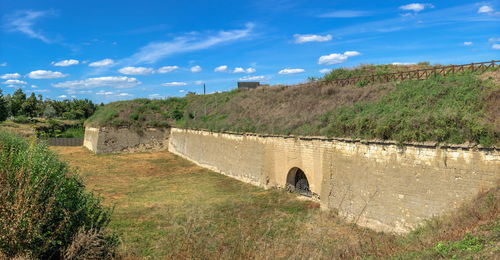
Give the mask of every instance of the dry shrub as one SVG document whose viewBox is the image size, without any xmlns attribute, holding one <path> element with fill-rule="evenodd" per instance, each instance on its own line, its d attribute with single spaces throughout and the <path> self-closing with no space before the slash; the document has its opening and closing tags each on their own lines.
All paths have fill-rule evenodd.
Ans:
<svg viewBox="0 0 500 260">
<path fill-rule="evenodd" d="M 11 260 L 30 260 L 30 258 L 24 255 L 19 255 L 12 257 L 8 257 L 2 253 L 0 251 L 0 260 L 8 260 L 6 259 Z"/>
<path fill-rule="evenodd" d="M 104 234 L 101 230 L 92 229 L 86 230 L 81 227 L 74 237 L 71 243 L 64 253 L 63 259 L 68 260 L 75 260 L 86 259 L 90 260 L 99 259 L 113 259 L 115 249 L 114 245 L 109 243 Z"/>
</svg>

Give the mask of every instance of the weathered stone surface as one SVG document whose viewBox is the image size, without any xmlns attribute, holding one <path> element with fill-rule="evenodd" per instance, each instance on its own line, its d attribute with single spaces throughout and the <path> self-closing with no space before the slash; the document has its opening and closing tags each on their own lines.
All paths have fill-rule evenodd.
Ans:
<svg viewBox="0 0 500 260">
<path fill-rule="evenodd" d="M 99 154 L 104 153 L 125 153 L 149 151 L 157 151 L 166 150 L 168 146 L 169 129 L 163 128 L 148 128 L 144 130 L 137 131 L 129 128 L 120 128 L 104 127 L 98 128 L 90 127 L 86 127 L 85 131 L 84 146 L 95 153 Z"/>
<path fill-rule="evenodd" d="M 298 138 L 220 133 L 172 128 L 169 140 L 169 151 L 179 155 L 207 168 L 246 182 L 266 188 L 275 187 L 285 188 L 288 172 L 295 167 L 301 168 L 308 178 L 311 191 L 319 195 L 323 209 L 337 209 L 341 216 L 360 225 L 383 231 L 402 233 L 410 231 L 426 219 L 446 212 L 458 207 L 461 203 L 474 197 L 478 192 L 496 186 L 500 179 L 500 150 L 494 149 L 477 151 L 464 147 L 451 147 L 443 148 L 414 145 L 399 146 L 393 143 L 371 143 L 367 144 L 350 140 L 333 140 L 318 138 Z"/>
</svg>

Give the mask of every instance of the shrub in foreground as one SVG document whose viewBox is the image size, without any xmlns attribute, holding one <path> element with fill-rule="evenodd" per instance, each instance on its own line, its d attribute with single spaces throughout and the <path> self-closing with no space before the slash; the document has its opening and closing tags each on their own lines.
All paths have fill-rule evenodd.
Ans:
<svg viewBox="0 0 500 260">
<path fill-rule="evenodd" d="M 100 236 L 89 236 L 99 239 L 99 249 L 105 248 L 109 251 L 101 255 L 110 256 L 117 243 L 116 237 L 101 235 L 110 220 L 111 210 L 103 207 L 99 198 L 86 191 L 82 182 L 76 175 L 72 174 L 66 164 L 58 160 L 56 154 L 50 151 L 44 143 L 28 142 L 20 137 L 6 132 L 0 132 L 0 253 L 8 257 L 23 255 L 31 258 L 52 259 L 62 258 L 65 250 L 75 248 L 74 240 L 81 239 L 83 233 L 87 231 Z"/>
</svg>

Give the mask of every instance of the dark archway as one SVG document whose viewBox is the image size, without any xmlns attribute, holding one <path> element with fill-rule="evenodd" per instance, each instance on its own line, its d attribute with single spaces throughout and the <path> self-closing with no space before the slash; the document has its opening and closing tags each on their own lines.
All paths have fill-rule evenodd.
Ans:
<svg viewBox="0 0 500 260">
<path fill-rule="evenodd" d="M 312 196 L 312 192 L 310 190 L 309 183 L 307 178 L 305 174 L 300 168 L 294 167 L 289 172 L 287 176 L 287 178 L 286 189 L 291 192 L 295 192 L 305 196 L 311 197 Z"/>
</svg>

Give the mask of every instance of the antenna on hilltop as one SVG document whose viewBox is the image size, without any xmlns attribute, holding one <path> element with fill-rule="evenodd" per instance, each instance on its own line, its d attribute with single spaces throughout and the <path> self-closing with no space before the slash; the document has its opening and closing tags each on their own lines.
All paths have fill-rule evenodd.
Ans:
<svg viewBox="0 0 500 260">
<path fill-rule="evenodd" d="M 204 82 L 203 87 L 203 92 L 205 96 L 206 94 L 206 87 Z"/>
</svg>

